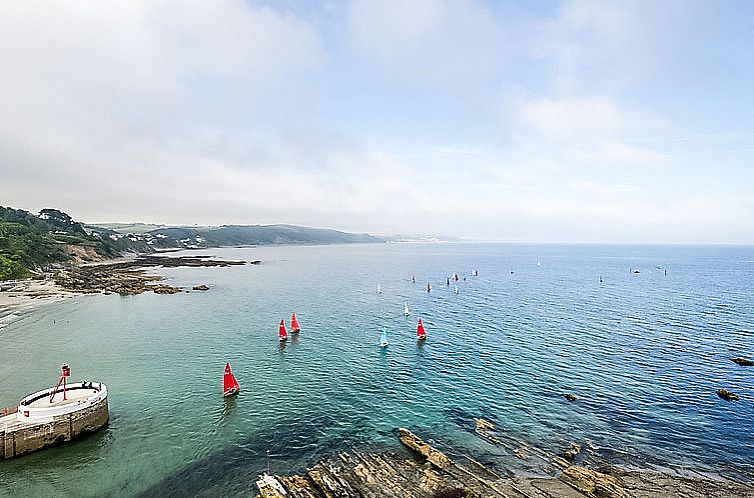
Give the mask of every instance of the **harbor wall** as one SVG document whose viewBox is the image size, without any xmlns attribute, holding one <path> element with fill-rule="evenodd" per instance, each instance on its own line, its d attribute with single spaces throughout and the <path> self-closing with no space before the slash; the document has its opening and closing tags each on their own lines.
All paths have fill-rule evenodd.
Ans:
<svg viewBox="0 0 754 498">
<path fill-rule="evenodd" d="M 20 456 L 53 445 L 70 441 L 84 434 L 95 431 L 105 426 L 109 420 L 108 398 L 104 399 L 92 406 L 67 414 L 54 417 L 52 421 L 41 423 L 21 423 L 5 428 L 0 424 L 0 460 Z"/>
</svg>

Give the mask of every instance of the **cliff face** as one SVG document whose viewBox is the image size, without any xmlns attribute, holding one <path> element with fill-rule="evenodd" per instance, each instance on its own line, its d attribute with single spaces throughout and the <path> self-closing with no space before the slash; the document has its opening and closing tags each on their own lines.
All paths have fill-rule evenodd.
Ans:
<svg viewBox="0 0 754 498">
<path fill-rule="evenodd" d="M 103 255 L 98 253 L 94 247 L 81 245 L 67 244 L 65 249 L 71 259 L 69 261 L 75 264 L 85 264 L 85 263 L 101 261 L 108 259 Z"/>
</svg>

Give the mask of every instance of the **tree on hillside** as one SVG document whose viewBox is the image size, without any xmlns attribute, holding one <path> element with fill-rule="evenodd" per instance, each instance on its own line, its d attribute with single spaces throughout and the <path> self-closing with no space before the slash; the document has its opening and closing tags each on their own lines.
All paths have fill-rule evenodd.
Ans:
<svg viewBox="0 0 754 498">
<path fill-rule="evenodd" d="M 75 222 L 69 215 L 59 210 L 50 208 L 45 208 L 40 211 L 39 218 L 46 221 L 53 226 L 80 233 L 84 233 L 83 226 L 79 223 Z"/>
</svg>

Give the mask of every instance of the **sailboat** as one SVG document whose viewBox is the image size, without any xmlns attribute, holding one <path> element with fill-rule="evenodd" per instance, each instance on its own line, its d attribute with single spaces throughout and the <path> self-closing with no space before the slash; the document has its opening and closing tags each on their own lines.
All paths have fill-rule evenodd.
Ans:
<svg viewBox="0 0 754 498">
<path fill-rule="evenodd" d="M 454 273 L 454 280 L 457 282 L 459 279 L 459 275 L 456 273 Z"/>
<path fill-rule="evenodd" d="M 279 331 L 279 340 L 282 342 L 287 340 L 287 334 L 284 322 L 284 320 L 280 320 Z"/>
<path fill-rule="evenodd" d="M 383 327 L 381 332 L 380 339 L 380 347 L 385 348 L 383 347 L 387 347 L 389 343 L 387 335 L 387 329 Z"/>
<path fill-rule="evenodd" d="M 410 312 L 409 307 L 407 303 L 404 303 L 404 310 L 403 312 L 405 316 L 409 316 L 410 314 Z"/>
<path fill-rule="evenodd" d="M 426 339 L 426 333 L 421 319 L 418 320 L 417 331 L 417 336 L 418 340 L 422 340 Z"/>
<path fill-rule="evenodd" d="M 457 294 L 459 293 L 459 290 L 457 285 L 454 285 L 454 293 Z"/>
<path fill-rule="evenodd" d="M 426 288 L 427 292 L 430 292 L 431 291 L 431 287 L 430 283 L 427 283 L 427 287 Z"/>
<path fill-rule="evenodd" d="M 226 363 L 223 379 L 223 397 L 227 397 L 238 394 L 240 387 L 236 379 L 233 374 L 229 363 Z"/>
<path fill-rule="evenodd" d="M 541 266 L 541 263 L 539 259 L 537 262 L 537 266 Z"/>
<path fill-rule="evenodd" d="M 299 333 L 300 331 L 300 327 L 296 317 L 295 313 L 296 312 L 292 313 L 291 322 L 291 333 Z"/>
<path fill-rule="evenodd" d="M 377 293 L 379 294 L 383 293 L 382 292 L 380 284 L 377 284 Z"/>
</svg>

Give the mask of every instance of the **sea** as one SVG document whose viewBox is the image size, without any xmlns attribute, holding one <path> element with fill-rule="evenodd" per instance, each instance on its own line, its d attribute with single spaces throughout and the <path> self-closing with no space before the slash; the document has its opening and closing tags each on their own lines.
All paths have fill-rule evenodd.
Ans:
<svg viewBox="0 0 754 498">
<path fill-rule="evenodd" d="M 61 363 L 71 364 L 73 380 L 105 382 L 109 391 L 110 422 L 108 428 L 75 442 L 0 463 L 0 496 L 254 496 L 256 477 L 269 465 L 273 474 L 301 472 L 318 460 L 345 451 L 399 451 L 396 429 L 404 426 L 452 455 L 467 454 L 504 473 L 537 474 L 538 469 L 515 457 L 516 448 L 536 448 L 556 454 L 575 441 L 592 454 L 630 468 L 689 471 L 754 481 L 754 368 L 733 364 L 733 357 L 754 358 L 754 247 L 481 244 L 473 243 L 390 243 L 341 245 L 220 248 L 179 253 L 262 263 L 220 268 L 153 268 L 172 286 L 209 285 L 211 290 L 167 295 L 85 295 L 45 305 L 0 329 L 0 406 L 14 406 L 24 395 L 55 384 Z M 224 363 L 230 362 L 242 390 L 236 398 L 224 399 L 221 394 Z M 504 444 L 495 445 L 474 434 L 474 418 L 493 421 Z M 282 345 L 278 339 L 278 323 L 295 312 L 303 330 Z M 738 393 L 740 401 L 728 402 L 715 395 L 721 387 Z M 422 318 L 428 337 L 422 344 L 416 340 L 417 319 Z M 388 330 L 390 346 L 379 348 L 380 329 Z M 412 314 L 403 316 L 404 302 Z"/>
</svg>

